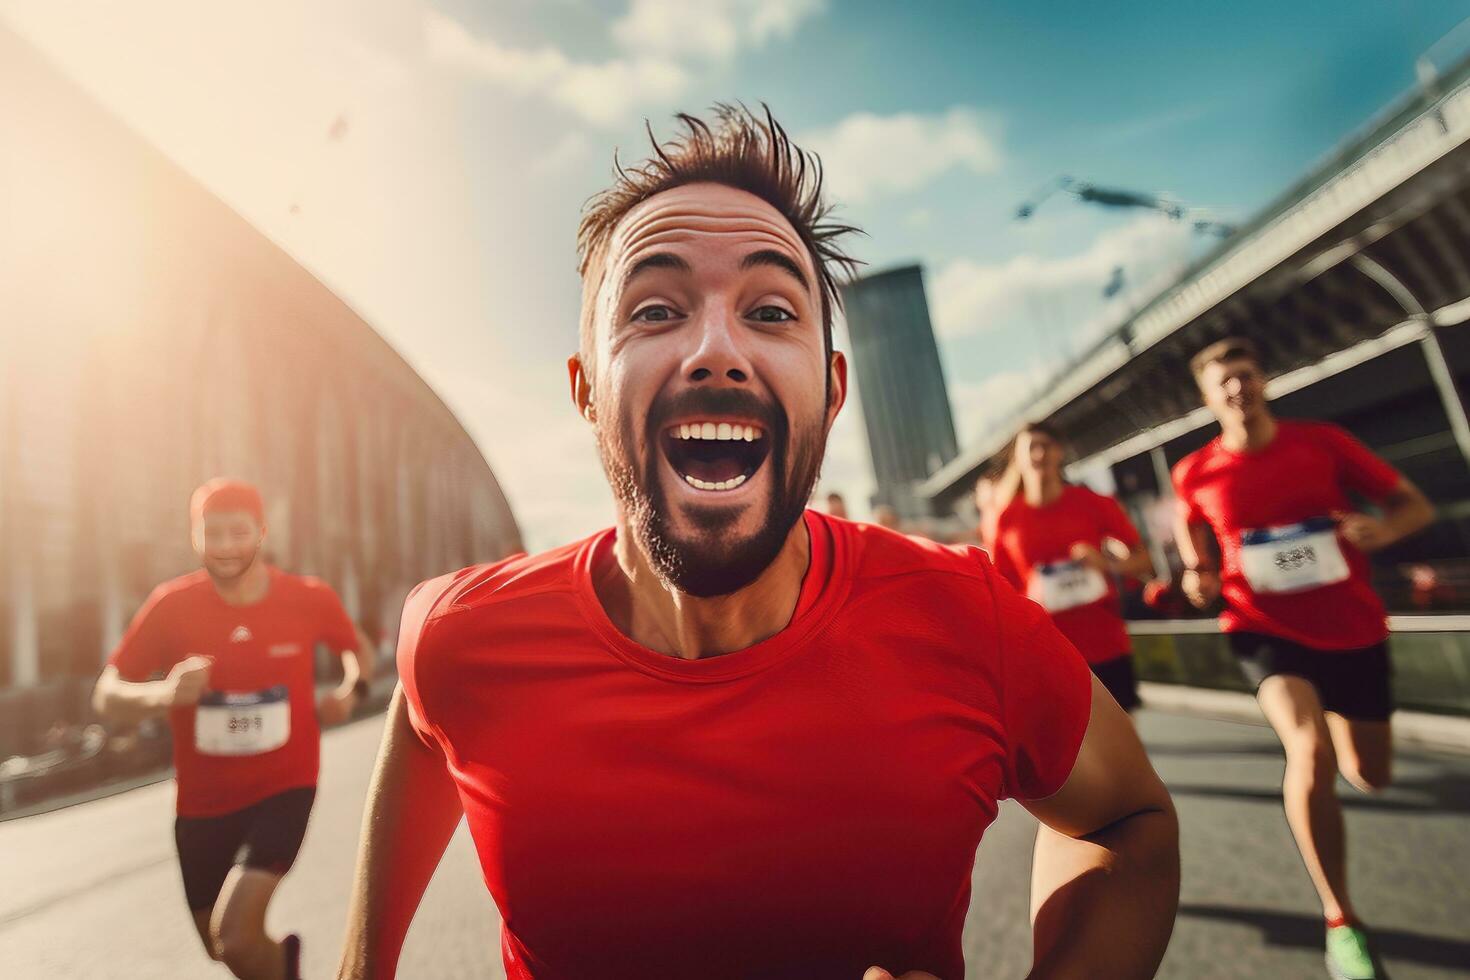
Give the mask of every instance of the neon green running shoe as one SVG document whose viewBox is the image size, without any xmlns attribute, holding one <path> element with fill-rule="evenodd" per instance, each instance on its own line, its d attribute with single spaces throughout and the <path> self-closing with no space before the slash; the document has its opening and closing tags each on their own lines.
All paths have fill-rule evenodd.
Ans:
<svg viewBox="0 0 1470 980">
<path fill-rule="evenodd" d="M 1367 937 L 1363 930 L 1353 925 L 1343 925 L 1327 929 L 1325 962 L 1330 976 L 1337 980 L 1378 980 L 1379 976 L 1368 949 Z"/>
</svg>

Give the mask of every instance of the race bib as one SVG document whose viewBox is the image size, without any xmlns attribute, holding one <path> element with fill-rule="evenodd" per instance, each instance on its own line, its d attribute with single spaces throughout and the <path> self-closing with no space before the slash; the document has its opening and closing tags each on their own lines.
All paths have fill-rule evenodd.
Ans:
<svg viewBox="0 0 1470 980">
<path fill-rule="evenodd" d="M 283 747 L 290 735 L 289 693 L 283 684 L 257 692 L 208 692 L 202 696 L 197 706 L 195 720 L 195 748 L 202 754 L 221 756 L 245 756 L 262 754 Z"/>
<path fill-rule="evenodd" d="M 1276 594 L 1301 592 L 1341 582 L 1349 578 L 1350 570 L 1341 549 L 1334 520 L 1319 516 L 1300 523 L 1260 529 L 1243 530 L 1241 534 L 1241 567 L 1247 581 L 1255 592 Z"/>
<path fill-rule="evenodd" d="M 1049 612 L 1055 613 L 1095 602 L 1107 596 L 1108 584 L 1102 573 L 1078 560 L 1070 560 L 1039 564 L 1034 567 L 1028 583 L 1028 597 L 1042 605 Z"/>
</svg>

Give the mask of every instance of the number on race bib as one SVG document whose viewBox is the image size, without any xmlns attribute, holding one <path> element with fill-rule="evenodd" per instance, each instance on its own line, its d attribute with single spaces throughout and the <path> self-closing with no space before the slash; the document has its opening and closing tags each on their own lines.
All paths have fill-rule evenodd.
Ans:
<svg viewBox="0 0 1470 980">
<path fill-rule="evenodd" d="M 288 741 L 290 733 L 290 713 L 287 689 L 282 685 L 264 691 L 252 692 L 208 692 L 200 699 L 195 716 L 195 747 L 202 754 L 225 756 L 244 756 L 261 754 L 280 748 Z"/>
<path fill-rule="evenodd" d="M 1241 537 L 1241 567 L 1246 580 L 1256 593 L 1277 594 L 1300 592 L 1323 587 L 1346 580 L 1351 574 L 1338 539 L 1335 522 L 1325 516 L 1294 524 L 1242 531 Z"/>
<path fill-rule="evenodd" d="M 1105 577 L 1097 569 L 1075 560 L 1039 564 L 1035 566 L 1028 582 L 1028 597 L 1037 602 L 1050 612 L 1055 613 L 1099 601 L 1107 595 L 1108 587 Z"/>
</svg>

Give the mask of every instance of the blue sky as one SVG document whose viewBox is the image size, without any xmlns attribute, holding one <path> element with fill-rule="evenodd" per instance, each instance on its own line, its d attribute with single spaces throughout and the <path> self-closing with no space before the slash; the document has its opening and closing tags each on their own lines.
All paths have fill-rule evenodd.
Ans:
<svg viewBox="0 0 1470 980">
<path fill-rule="evenodd" d="M 612 510 L 588 432 L 566 400 L 563 361 L 575 344 L 578 296 L 572 244 L 580 203 L 607 181 L 613 146 L 641 154 L 643 118 L 667 134 L 670 112 L 732 99 L 769 103 L 790 132 L 822 153 L 845 216 L 869 232 L 853 249 L 875 267 L 922 260 L 962 442 L 978 438 L 1066 357 L 1167 281 L 1202 247 L 1181 224 L 1146 215 L 1095 211 L 1058 196 L 1024 224 L 1011 216 L 1038 185 L 1060 174 L 1170 195 L 1237 220 L 1249 217 L 1346 136 L 1412 85 L 1414 60 L 1466 16 L 1463 2 L 1395 2 L 1165 4 L 839 2 L 835 0 L 437 0 L 268 0 L 229 11 L 186 0 L 33 3 L 0 0 L 0 18 L 51 55 L 75 79 L 337 290 L 419 369 L 467 425 L 502 480 L 532 547 L 547 547 L 607 524 Z M 856 402 L 836 429 L 823 483 L 860 502 L 871 485 Z M 1129 287 L 1109 304 L 1099 293 L 1113 266 L 1124 266 Z M 1470 47 L 1470 31 L 1461 29 L 1440 59 Z M 326 136 L 336 118 L 347 119 L 346 135 Z"/>
</svg>

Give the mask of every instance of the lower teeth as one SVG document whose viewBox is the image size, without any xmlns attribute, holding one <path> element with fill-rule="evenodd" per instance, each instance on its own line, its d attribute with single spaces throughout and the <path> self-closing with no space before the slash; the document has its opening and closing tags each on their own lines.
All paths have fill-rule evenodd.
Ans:
<svg viewBox="0 0 1470 980">
<path fill-rule="evenodd" d="M 698 489 L 710 491 L 721 491 L 733 489 L 744 483 L 748 478 L 745 474 L 730 480 L 714 483 L 701 480 L 688 475 L 683 475 L 686 482 Z"/>
</svg>

